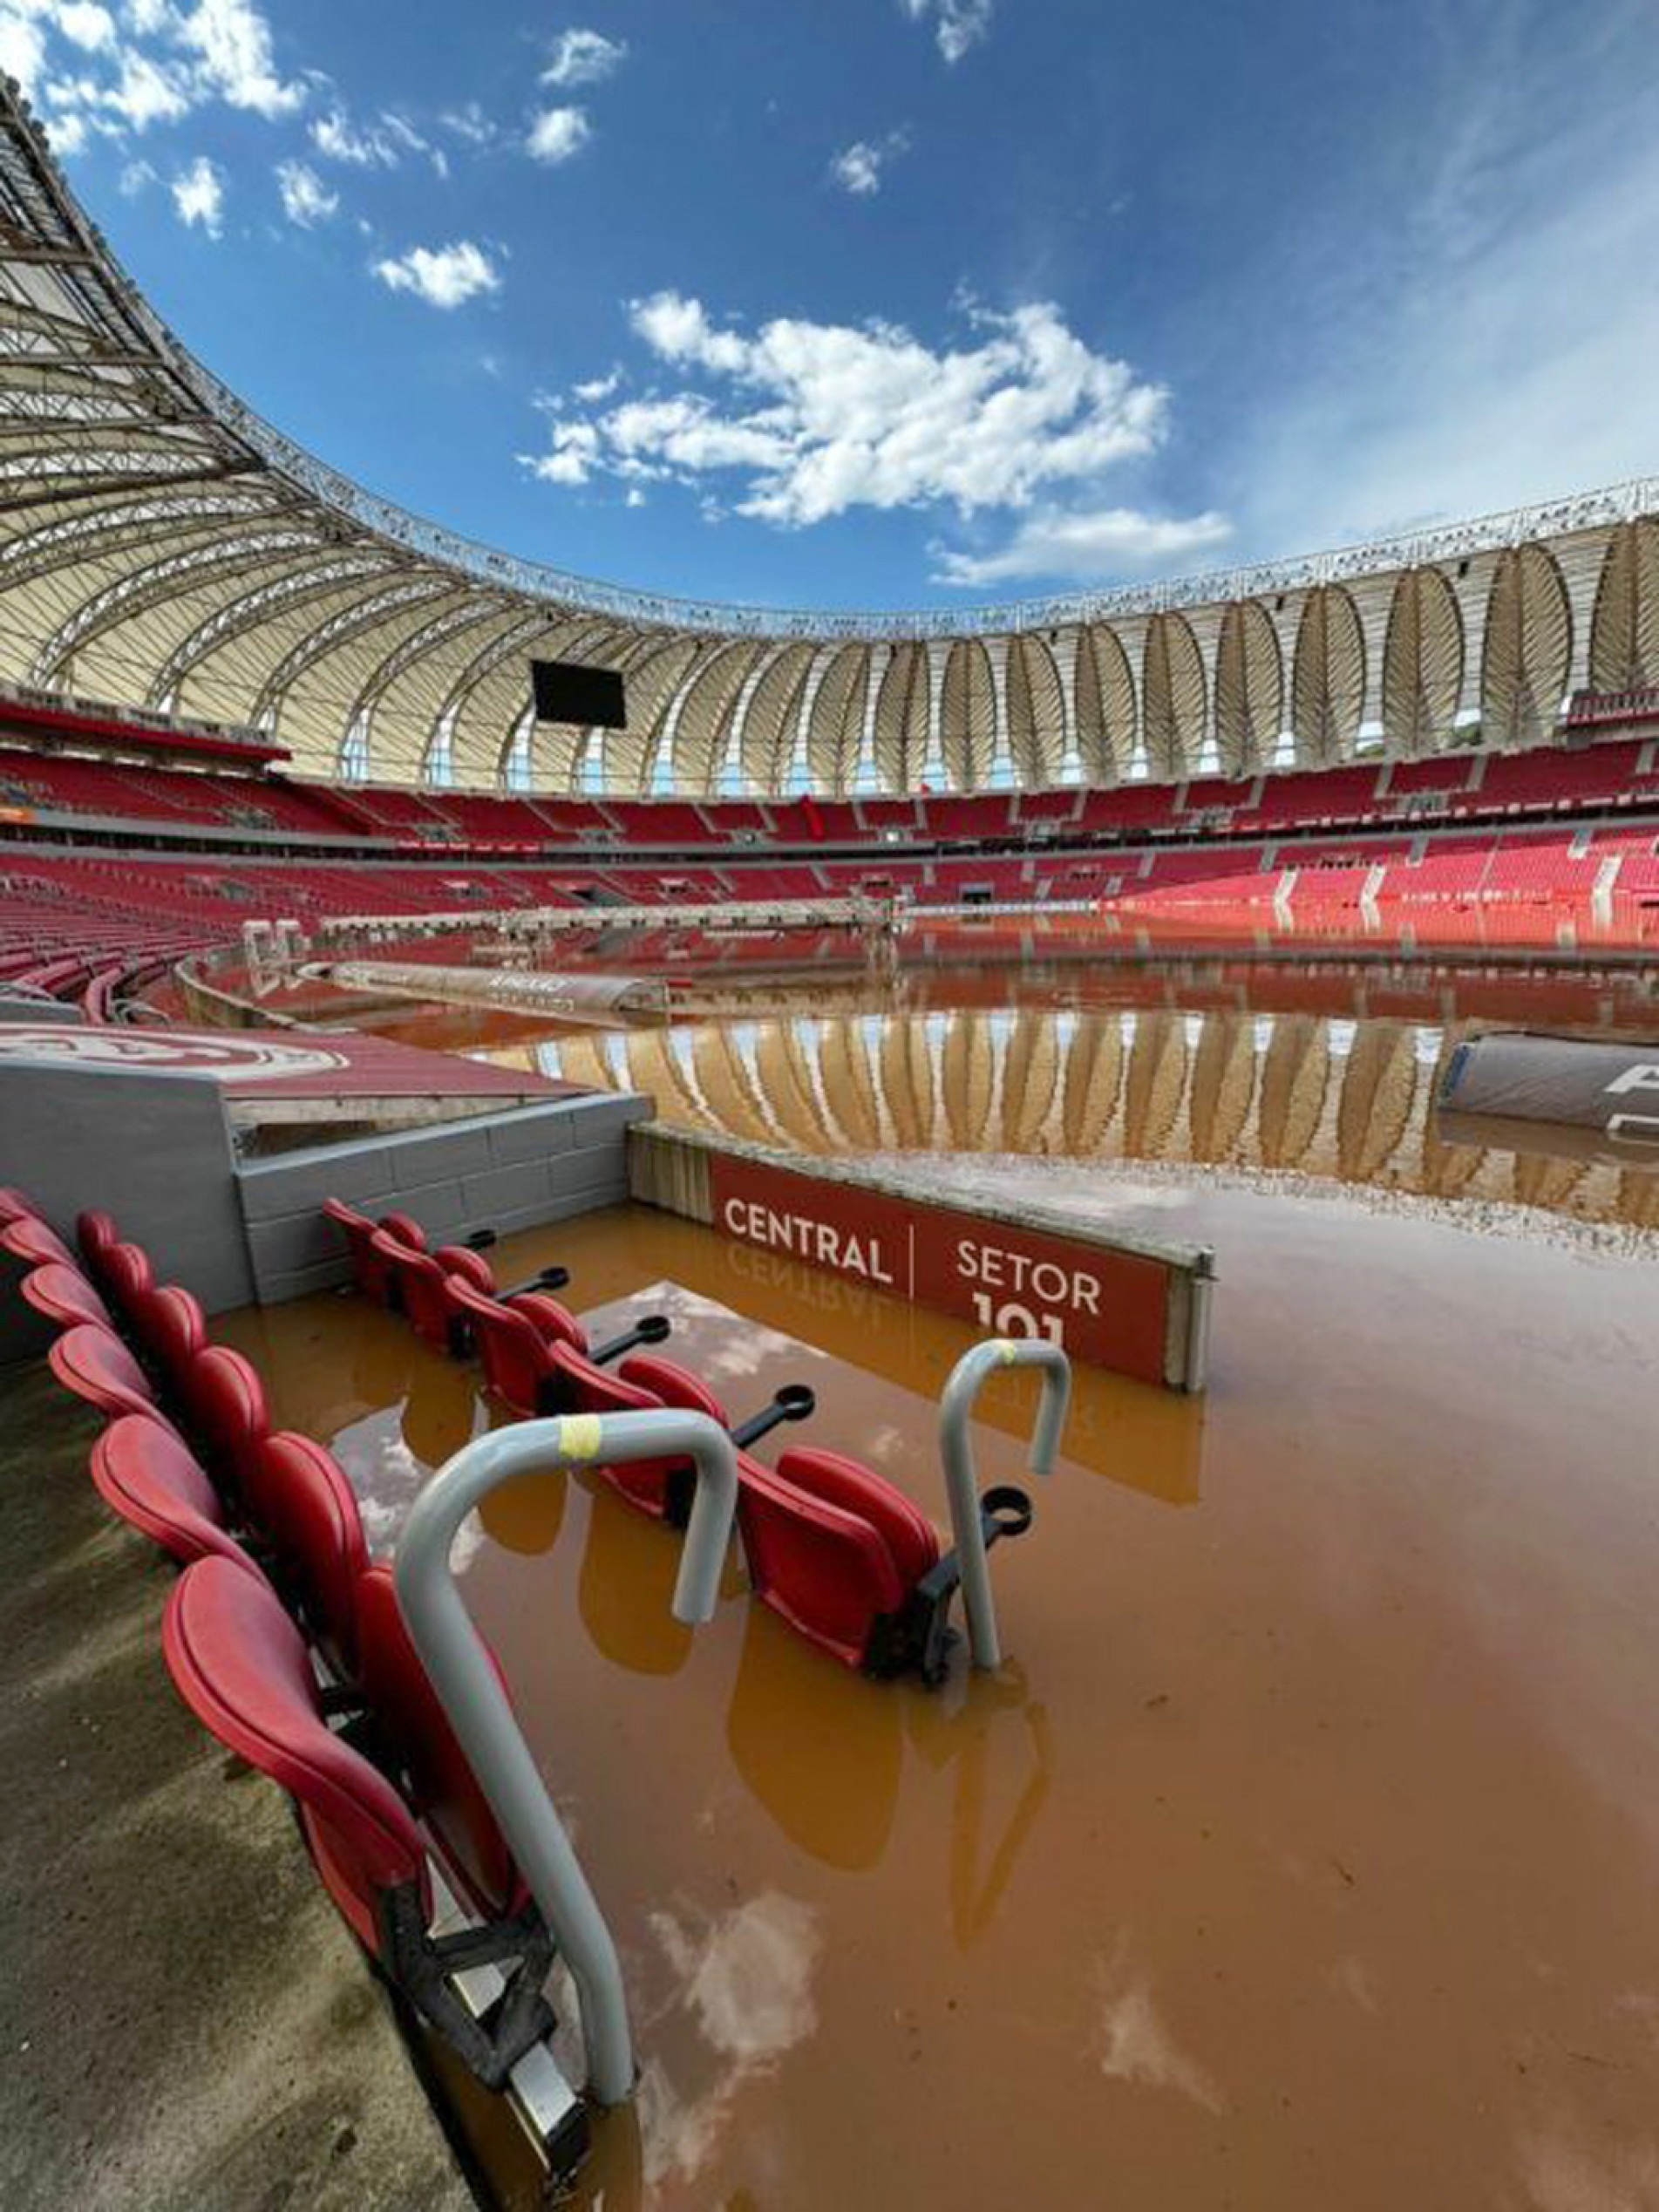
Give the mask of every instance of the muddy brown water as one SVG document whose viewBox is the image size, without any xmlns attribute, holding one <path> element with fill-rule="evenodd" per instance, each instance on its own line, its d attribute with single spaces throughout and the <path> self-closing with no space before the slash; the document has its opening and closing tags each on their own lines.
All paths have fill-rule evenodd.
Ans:
<svg viewBox="0 0 1659 2212">
<path fill-rule="evenodd" d="M 1120 1219 L 1213 1242 L 1220 1259 L 1211 1392 L 1196 1405 L 1100 1375 L 1081 1375 L 1075 1418 L 1030 1535 L 994 1555 L 1007 1664 L 935 1693 L 850 1677 L 747 1600 L 734 1562 L 716 1620 L 694 1634 L 669 1616 L 677 1542 L 586 1477 L 534 1476 L 493 1500 L 463 1545 L 464 1584 L 621 1945 L 643 2072 L 635 2105 L 605 2117 L 577 2202 L 609 2211 L 844 2212 L 846 2207 L 1106 2205 L 1174 2212 L 1399 2212 L 1404 2206 L 1598 2212 L 1659 2204 L 1659 1274 L 1546 1213 L 1433 1212 L 1329 1181 L 1322 1199 L 1146 1177 L 1108 1194 Z M 934 1400 L 969 1334 L 955 1324 L 661 1215 L 626 1208 L 506 1242 L 507 1276 L 558 1259 L 599 1327 L 645 1307 L 672 1312 L 677 1351 L 743 1411 L 789 1379 L 813 1383 L 821 1410 L 804 1434 L 872 1460 L 942 1521 Z M 498 1414 L 475 1371 L 421 1346 L 401 1323 L 343 1295 L 232 1317 L 222 1329 L 261 1365 L 279 1419 L 333 1443 L 385 1548 L 426 1473 Z M 976 1436 L 985 1480 L 1020 1480 L 1022 1404 L 988 1396 Z"/>
</svg>

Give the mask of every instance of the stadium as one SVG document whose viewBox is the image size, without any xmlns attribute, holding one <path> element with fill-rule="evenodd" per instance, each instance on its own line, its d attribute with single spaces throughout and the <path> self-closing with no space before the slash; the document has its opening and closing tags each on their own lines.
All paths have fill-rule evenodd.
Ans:
<svg viewBox="0 0 1659 2212">
<path fill-rule="evenodd" d="M 1659 478 L 1298 559 L 963 610 L 798 613 L 625 590 L 490 549 L 386 503 L 262 419 L 180 341 L 128 278 L 14 84 L 0 98 L 0 1133 L 6 1691 L 9 2204 L 711 2207 L 1078 2203 L 1627 2208 L 1656 2202 L 1651 1664 L 1659 1024 Z"/>
</svg>

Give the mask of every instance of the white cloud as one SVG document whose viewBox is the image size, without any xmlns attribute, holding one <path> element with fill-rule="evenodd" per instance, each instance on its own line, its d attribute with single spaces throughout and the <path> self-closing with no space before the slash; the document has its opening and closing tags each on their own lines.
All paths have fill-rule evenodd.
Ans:
<svg viewBox="0 0 1659 2212">
<path fill-rule="evenodd" d="M 289 221 L 301 228 L 311 228 L 331 218 L 339 210 L 339 195 L 328 188 L 314 170 L 299 160 L 289 160 L 278 164 L 275 174 L 284 213 Z"/>
<path fill-rule="evenodd" d="M 475 296 L 500 289 L 500 275 L 488 254 L 472 242 L 461 241 L 435 250 L 417 247 L 399 258 L 382 260 L 373 264 L 373 274 L 392 290 L 410 292 L 440 310 L 452 310 Z"/>
<path fill-rule="evenodd" d="M 1233 534 L 1228 518 L 1213 510 L 1181 519 L 1154 516 L 1130 507 L 1069 511 L 1045 507 L 1027 518 L 1001 547 L 984 555 L 943 548 L 934 548 L 935 582 L 978 589 L 1017 580 L 1061 578 L 1081 582 L 1116 580 L 1126 568 L 1168 567 L 1223 544 Z"/>
<path fill-rule="evenodd" d="M 627 57 L 627 44 L 590 29 L 572 28 L 562 32 L 553 46 L 551 64 L 543 73 L 541 82 L 562 89 L 601 82 L 612 74 Z"/>
<path fill-rule="evenodd" d="M 581 152 L 592 137 L 592 126 L 583 108 L 567 105 L 545 110 L 535 118 L 526 141 L 527 150 L 534 160 L 554 166 L 568 160 Z"/>
<path fill-rule="evenodd" d="M 701 480 L 717 471 L 742 476 L 733 511 L 784 526 L 807 526 L 853 509 L 951 505 L 964 517 L 987 508 L 1022 509 L 1061 484 L 1089 488 L 1112 465 L 1151 453 L 1164 436 L 1168 395 L 1122 363 L 1091 351 L 1049 303 L 972 316 L 974 344 L 938 352 L 888 323 L 854 327 L 780 318 L 751 334 L 713 323 L 701 302 L 669 292 L 632 305 L 634 332 L 663 363 L 726 388 L 719 398 L 694 387 L 650 395 L 592 414 L 550 405 L 554 481 L 581 481 L 594 473 L 709 488 Z"/>
<path fill-rule="evenodd" d="M 299 82 L 283 82 L 275 72 L 269 26 L 250 0 L 200 0 L 192 9 L 153 11 L 177 43 L 198 56 L 201 78 L 232 106 L 252 111 L 271 120 L 292 113 L 305 101 L 306 87 Z"/>
<path fill-rule="evenodd" d="M 908 17 L 915 21 L 933 19 L 939 50 L 947 62 L 953 65 L 989 34 L 995 0 L 901 0 Z"/>
<path fill-rule="evenodd" d="M 465 142 L 482 150 L 497 143 L 500 134 L 498 126 L 476 100 L 466 102 L 458 108 L 445 112 L 439 119 L 442 126 Z"/>
<path fill-rule="evenodd" d="M 55 145 L 71 150 L 92 132 L 112 137 L 182 119 L 202 106 L 218 102 L 275 120 L 296 112 L 308 96 L 304 81 L 282 78 L 276 69 L 270 24 L 254 0 L 126 0 L 119 10 L 97 0 L 0 0 L 0 64 L 18 77 L 30 98 L 37 100 Z"/>
<path fill-rule="evenodd" d="M 573 397 L 580 403 L 588 405 L 596 405 L 611 397 L 618 388 L 622 379 L 620 371 L 614 370 L 606 376 L 579 384 L 573 387 Z"/>
<path fill-rule="evenodd" d="M 187 227 L 199 226 L 215 240 L 221 235 L 224 193 L 223 174 L 207 156 L 199 156 L 189 167 L 174 176 L 169 187 L 180 221 Z"/>
<path fill-rule="evenodd" d="M 338 103 L 325 114 L 314 118 L 309 130 L 314 150 L 324 159 L 351 167 L 396 169 L 407 155 L 422 155 L 431 160 L 441 175 L 447 174 L 446 160 L 407 118 L 396 111 L 384 111 L 371 122 L 359 123 Z"/>
<path fill-rule="evenodd" d="M 904 133 L 894 132 L 880 140 L 856 141 L 836 154 L 830 162 L 830 180 L 853 196 L 872 196 L 880 189 L 886 166 L 908 149 L 908 140 Z"/>
</svg>

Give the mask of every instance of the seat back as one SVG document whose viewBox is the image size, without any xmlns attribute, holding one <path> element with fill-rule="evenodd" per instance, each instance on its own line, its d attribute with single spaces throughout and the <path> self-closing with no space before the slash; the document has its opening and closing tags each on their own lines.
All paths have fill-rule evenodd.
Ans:
<svg viewBox="0 0 1659 2212">
<path fill-rule="evenodd" d="M 479 1295 L 468 1283 L 452 1276 L 448 1293 L 471 1325 L 488 1387 L 513 1410 L 533 1418 L 541 1411 L 542 1385 L 552 1371 L 551 1354 L 541 1333 L 526 1313 Z"/>
<path fill-rule="evenodd" d="M 63 1327 L 85 1323 L 108 1329 L 114 1327 L 111 1315 L 97 1291 L 79 1269 L 62 1263 L 48 1262 L 37 1266 L 23 1277 L 20 1291 L 27 1303 L 44 1317 Z"/>
<path fill-rule="evenodd" d="M 307 1437 L 287 1432 L 259 1437 L 249 1445 L 239 1461 L 239 1487 L 250 1518 L 270 1542 L 280 1580 L 287 1585 L 314 1632 L 346 1672 L 355 1672 L 357 1664 L 356 1589 L 369 1562 L 357 1500 L 344 1473 L 323 1446 Z"/>
<path fill-rule="evenodd" d="M 15 1186 L 0 1186 L 0 1228 L 19 1219 L 38 1218 L 37 1209 L 28 1195 Z"/>
<path fill-rule="evenodd" d="M 588 1335 L 582 1324 L 566 1305 L 548 1290 L 530 1290 L 516 1292 L 500 1303 L 530 1319 L 546 1344 L 562 1342 L 585 1358 L 590 1349 Z"/>
<path fill-rule="evenodd" d="M 323 1213 L 339 1226 L 345 1235 L 356 1286 L 363 1294 L 383 1304 L 389 1302 L 390 1285 L 384 1261 L 372 1246 L 377 1229 L 406 1249 L 419 1250 L 425 1248 L 425 1232 L 409 1215 L 393 1212 L 382 1216 L 377 1223 L 340 1200 L 330 1197 L 324 1201 Z"/>
<path fill-rule="evenodd" d="M 384 1231 L 377 1229 L 370 1243 L 394 1293 L 391 1302 L 405 1314 L 418 1335 L 440 1349 L 447 1349 L 452 1310 L 447 1287 L 450 1279 L 435 1256 L 408 1247 Z"/>
<path fill-rule="evenodd" d="M 402 1619 L 391 1566 L 379 1562 L 368 1567 L 357 1582 L 358 1678 L 378 1728 L 408 1775 L 411 1801 L 483 1913 L 493 1917 L 513 1909 L 522 1895 L 521 1881 L 505 1840 Z"/>
<path fill-rule="evenodd" d="M 139 1290 L 129 1298 L 126 1318 L 140 1354 L 160 1375 L 166 1389 L 181 1395 L 191 1365 L 207 1343 L 205 1317 L 198 1299 L 180 1285 L 169 1284 Z"/>
<path fill-rule="evenodd" d="M 593 1364 L 564 1343 L 550 1347 L 561 1411 L 597 1415 L 662 1408 L 666 1401 L 628 1375 L 625 1370 L 615 1374 Z M 630 1504 L 654 1517 L 683 1526 L 696 1485 L 693 1462 L 684 1458 L 596 1465 L 595 1471 Z"/>
<path fill-rule="evenodd" d="M 381 1954 L 382 1902 L 388 1892 L 415 1885 L 425 1913 L 431 1909 L 425 1851 L 414 1820 L 390 1782 L 323 1721 L 313 1667 L 303 1640 L 273 1592 L 228 1559 L 213 1557 L 187 1568 L 170 1596 L 163 1623 L 163 1650 L 169 1671 L 185 1703 L 219 1740 L 282 1787 L 295 1799 L 318 1872 L 343 1916 L 368 1950 Z"/>
<path fill-rule="evenodd" d="M 0 1247 L 13 1257 L 30 1266 L 55 1262 L 72 1267 L 79 1265 L 76 1255 L 47 1222 L 31 1213 L 21 1214 L 0 1228 Z"/>
<path fill-rule="evenodd" d="M 269 1433 L 270 1426 L 263 1390 L 257 1372 L 242 1355 L 229 1347 L 209 1344 L 185 1365 L 178 1392 L 190 1428 L 215 1479 L 235 1487 L 241 1465 L 255 1442 Z"/>
<path fill-rule="evenodd" d="M 209 1555 L 225 1556 L 255 1574 L 258 1569 L 224 1526 L 222 1511 L 210 1480 L 175 1433 L 148 1416 L 132 1412 L 110 1422 L 94 1445 L 91 1457 L 92 1479 L 102 1496 L 117 1514 L 182 1563 Z"/>
<path fill-rule="evenodd" d="M 134 1412 L 165 1421 L 149 1384 L 132 1354 L 111 1330 L 92 1324 L 80 1324 L 66 1329 L 49 1348 L 47 1357 L 53 1373 L 61 1383 L 109 1417 Z"/>
<path fill-rule="evenodd" d="M 130 1319 L 136 1297 L 153 1287 L 153 1271 L 148 1255 L 142 1248 L 130 1242 L 118 1242 L 99 1252 L 94 1263 L 100 1284 L 117 1312 L 125 1319 Z"/>
<path fill-rule="evenodd" d="M 877 1475 L 833 1453 L 805 1450 L 784 1453 L 775 1472 L 741 1453 L 738 1520 L 754 1595 L 812 1641 L 851 1667 L 865 1664 L 880 1619 L 897 1613 L 915 1582 L 938 1557 L 937 1540 L 922 1516 Z"/>
<path fill-rule="evenodd" d="M 622 1360 L 617 1371 L 622 1380 L 650 1393 L 661 1405 L 705 1414 L 724 1429 L 732 1426 L 726 1408 L 699 1377 L 677 1363 L 650 1353 L 633 1353 Z"/>
<path fill-rule="evenodd" d="M 84 1258 L 96 1269 L 102 1255 L 121 1241 L 115 1220 L 108 1211 L 102 1209 L 81 1211 L 75 1219 L 76 1240 Z"/>
</svg>

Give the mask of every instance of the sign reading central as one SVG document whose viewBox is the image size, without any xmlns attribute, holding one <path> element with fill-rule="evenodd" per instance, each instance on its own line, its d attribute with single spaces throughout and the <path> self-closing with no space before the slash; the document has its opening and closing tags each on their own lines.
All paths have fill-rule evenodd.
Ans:
<svg viewBox="0 0 1659 2212">
<path fill-rule="evenodd" d="M 717 1153 L 710 1160 L 714 1226 L 733 1239 L 864 1282 L 908 1300 L 957 1316 L 993 1334 L 1045 1337 L 1086 1361 L 1158 1383 L 1165 1380 L 1168 1285 L 1166 1267 L 1153 1258 L 991 1220 L 964 1208 L 914 1200 Z"/>
</svg>

